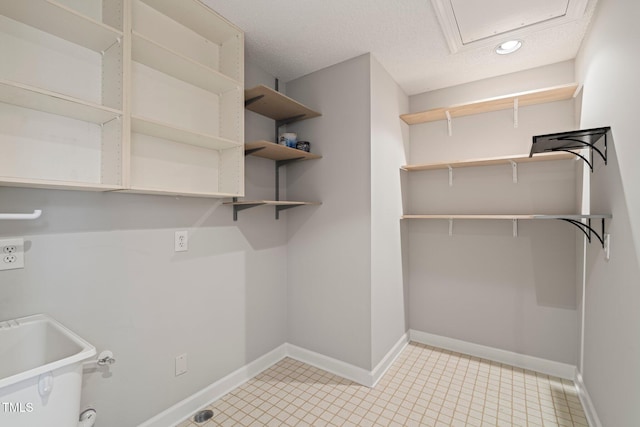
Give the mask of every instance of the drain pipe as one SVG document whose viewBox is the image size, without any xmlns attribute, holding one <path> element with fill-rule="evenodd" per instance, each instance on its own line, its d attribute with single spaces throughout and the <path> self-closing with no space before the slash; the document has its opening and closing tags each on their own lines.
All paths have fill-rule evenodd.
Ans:
<svg viewBox="0 0 640 427">
<path fill-rule="evenodd" d="M 95 425 L 96 419 L 96 410 L 92 408 L 91 408 L 84 410 L 80 415 L 78 425 L 77 427 L 92 427 Z"/>
</svg>

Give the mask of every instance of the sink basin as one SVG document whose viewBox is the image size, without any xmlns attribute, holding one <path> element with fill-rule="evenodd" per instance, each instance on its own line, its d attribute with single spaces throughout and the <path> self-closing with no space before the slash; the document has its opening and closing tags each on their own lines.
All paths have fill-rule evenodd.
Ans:
<svg viewBox="0 0 640 427">
<path fill-rule="evenodd" d="M 47 315 L 41 314 L 0 322 L 0 403 L 0 425 L 23 426 L 32 426 L 47 425 L 63 427 L 77 426 L 78 420 L 82 379 L 82 361 L 95 356 L 96 350 L 93 346 Z"/>
</svg>

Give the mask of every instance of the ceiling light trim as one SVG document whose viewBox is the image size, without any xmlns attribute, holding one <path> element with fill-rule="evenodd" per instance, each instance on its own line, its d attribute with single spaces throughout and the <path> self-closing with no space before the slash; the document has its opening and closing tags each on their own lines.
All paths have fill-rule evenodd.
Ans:
<svg viewBox="0 0 640 427">
<path fill-rule="evenodd" d="M 548 28 L 555 27 L 581 19 L 582 19 L 586 11 L 588 0 L 569 0 L 565 15 L 521 27 L 515 30 L 507 31 L 467 43 L 463 42 L 461 34 L 451 1 L 452 0 L 430 0 L 433 6 L 444 36 L 451 53 L 454 53 L 488 47 L 493 48 L 506 39 L 517 39 L 522 40 L 528 35 Z"/>
</svg>

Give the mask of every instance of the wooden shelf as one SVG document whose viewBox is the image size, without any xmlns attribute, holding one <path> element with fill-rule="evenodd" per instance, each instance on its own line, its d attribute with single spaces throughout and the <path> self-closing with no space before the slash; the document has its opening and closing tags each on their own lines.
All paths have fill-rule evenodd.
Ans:
<svg viewBox="0 0 640 427">
<path fill-rule="evenodd" d="M 102 124 L 110 121 L 122 115 L 122 111 L 99 105 L 54 92 L 14 82 L 4 80 L 0 80 L 0 102 L 54 114 L 93 123 Z"/>
<path fill-rule="evenodd" d="M 131 116 L 131 122 L 132 132 L 139 133 L 173 141 L 215 150 L 237 147 L 241 146 L 241 143 L 211 135 L 195 132 L 150 119 L 137 116 Z"/>
<path fill-rule="evenodd" d="M 228 77 L 216 70 L 199 63 L 181 54 L 159 44 L 138 33 L 133 30 L 133 36 L 132 59 L 173 77 L 191 84 L 216 94 L 220 94 L 235 88 L 241 87 L 242 84 Z"/>
<path fill-rule="evenodd" d="M 245 108 L 252 111 L 280 122 L 292 123 L 296 121 L 304 120 L 320 116 L 321 114 L 312 110 L 300 103 L 264 85 L 261 85 L 250 89 L 245 90 Z"/>
<path fill-rule="evenodd" d="M 141 0 L 146 4 L 200 35 L 204 38 L 219 44 L 238 35 L 238 29 L 232 24 L 227 21 L 222 19 L 209 8 L 201 2 L 196 0 L 183 0 L 179 1 L 171 0 Z M 212 25 L 212 15 L 215 16 L 216 25 Z"/>
<path fill-rule="evenodd" d="M 251 142 L 245 144 L 245 152 L 253 150 L 259 150 L 248 153 L 250 155 L 277 161 L 290 160 L 303 160 L 320 159 L 322 156 L 315 154 L 277 144 L 269 141 L 260 140 Z"/>
<path fill-rule="evenodd" d="M 527 155 L 521 155 L 465 160 L 457 160 L 449 162 L 444 162 L 427 164 L 405 165 L 400 168 L 410 172 L 416 171 L 448 169 L 448 167 L 457 168 L 510 164 L 510 162 L 523 163 L 543 161 L 566 160 L 575 158 L 575 156 L 569 153 L 548 153 L 530 157 Z"/>
<path fill-rule="evenodd" d="M 236 206 L 250 206 L 248 205 L 257 206 L 261 205 L 278 206 L 291 206 L 314 205 L 320 205 L 322 202 L 312 202 L 292 201 L 288 201 L 260 200 L 245 200 L 241 201 L 229 202 L 224 202 L 223 205 Z"/>
<path fill-rule="evenodd" d="M 448 111 L 452 118 L 514 108 L 514 102 L 517 98 L 519 107 L 570 99 L 572 98 L 578 86 L 577 84 L 568 84 L 559 86 L 537 90 L 527 91 L 504 96 L 485 99 L 463 104 L 437 108 L 415 113 L 404 114 L 400 116 L 403 121 L 410 125 L 442 120 L 447 120 L 446 114 Z"/>
<path fill-rule="evenodd" d="M 105 51 L 122 37 L 122 32 L 81 14 L 53 0 L 18 0 L 14 1 L 0 1 L 0 14 L 66 40 L 70 42 L 87 48 L 97 52 Z"/>
<path fill-rule="evenodd" d="M 535 220 L 558 219 L 565 219 L 578 221 L 582 219 L 607 219 L 613 216 L 609 214 L 593 214 L 589 215 L 573 214 L 569 214 L 565 215 L 561 214 L 548 215 L 542 214 L 460 214 L 408 214 L 401 217 L 403 219 L 451 219 L 474 220 Z"/>
</svg>

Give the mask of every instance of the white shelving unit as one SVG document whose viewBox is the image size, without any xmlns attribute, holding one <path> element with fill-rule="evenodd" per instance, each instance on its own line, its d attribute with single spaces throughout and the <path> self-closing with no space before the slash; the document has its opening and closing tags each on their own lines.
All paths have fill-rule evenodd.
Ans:
<svg viewBox="0 0 640 427">
<path fill-rule="evenodd" d="M 123 72 L 123 0 L 86 1 L 78 11 L 63 1 L 44 0 L 2 1 L 0 3 L 0 54 L 3 58 L 0 68 L 0 185 L 89 190 L 110 190 L 122 188 L 122 147 L 124 99 Z"/>
<path fill-rule="evenodd" d="M 219 197 L 235 197 L 244 195 L 244 37 L 242 32 L 198 0 L 169 1 L 165 0 L 0 0 L 0 50 L 3 60 L 0 64 L 0 185 L 106 191 L 117 190 L 143 193 Z"/>
<path fill-rule="evenodd" d="M 241 31 L 220 17 L 197 0 L 189 0 L 178 2 L 154 0 L 134 0 L 132 15 L 132 61 L 130 184 L 127 191 L 162 194 L 178 194 L 205 197 L 219 197 L 240 196 L 244 195 L 243 68 L 243 35 Z"/>
</svg>

